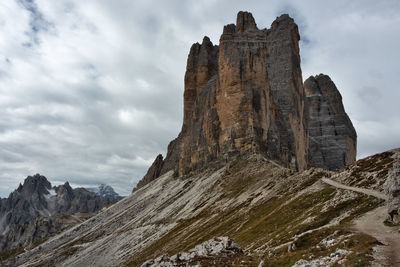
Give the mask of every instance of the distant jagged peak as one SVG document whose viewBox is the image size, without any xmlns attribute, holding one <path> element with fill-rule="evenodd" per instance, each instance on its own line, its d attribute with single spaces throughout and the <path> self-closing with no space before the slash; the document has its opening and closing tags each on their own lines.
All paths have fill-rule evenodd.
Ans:
<svg viewBox="0 0 400 267">
<path fill-rule="evenodd" d="M 104 185 L 100 185 L 101 193 L 97 194 L 90 192 L 84 188 L 77 188 L 73 189 L 68 182 L 53 187 L 46 177 L 40 174 L 36 174 L 26 178 L 22 184 L 20 183 L 17 189 L 12 192 L 8 198 L 0 199 L 0 252 L 21 246 L 25 246 L 50 235 L 54 233 L 76 221 L 77 216 L 73 216 L 74 219 L 65 221 L 65 224 L 60 222 L 71 214 L 85 214 L 84 218 L 89 217 L 99 210 L 121 199 L 110 186 Z"/>
<path fill-rule="evenodd" d="M 84 188 L 87 190 L 94 193 L 99 196 L 108 198 L 109 199 L 119 200 L 124 198 L 117 193 L 116 193 L 114 189 L 109 185 L 103 183 L 98 186 L 99 187 L 94 187 Z"/>
<path fill-rule="evenodd" d="M 17 190 L 18 192 L 18 189 L 22 191 L 23 190 L 31 193 L 35 192 L 42 193 L 47 193 L 47 190 L 52 188 L 51 184 L 44 175 L 36 174 L 32 176 L 28 176 L 24 181 L 24 182 L 21 189 L 20 186 Z"/>
</svg>

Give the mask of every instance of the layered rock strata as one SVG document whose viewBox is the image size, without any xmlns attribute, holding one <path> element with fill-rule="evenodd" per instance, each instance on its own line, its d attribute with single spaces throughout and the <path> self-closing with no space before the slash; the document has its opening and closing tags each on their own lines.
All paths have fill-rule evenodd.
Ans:
<svg viewBox="0 0 400 267">
<path fill-rule="evenodd" d="M 356 143 L 357 135 L 350 119 L 344 109 L 341 95 L 329 76 L 322 74 L 310 77 L 304 82 L 304 86 L 306 95 L 306 117 L 308 133 L 308 160 L 310 166 L 317 167 L 329 170 L 336 170 L 355 161 L 356 155 Z"/>
<path fill-rule="evenodd" d="M 314 116 L 315 112 L 308 107 L 309 103 L 306 99 L 300 64 L 299 43 L 300 38 L 297 25 L 288 15 L 282 15 L 273 22 L 270 29 L 259 29 L 251 13 L 239 11 L 236 24 L 225 25 L 218 45 L 213 45 L 208 37 L 204 37 L 201 44 L 197 43 L 192 46 L 188 57 L 185 77 L 183 126 L 178 137 L 169 144 L 166 158 L 161 161 L 158 157 L 146 175 L 138 185 L 139 187 L 172 169 L 177 176 L 188 175 L 211 163 L 224 161 L 237 155 L 252 153 L 259 153 L 283 166 L 301 170 L 314 166 L 330 169 L 335 169 L 355 160 L 355 130 L 349 126 L 342 133 L 339 128 L 343 125 L 352 125 L 344 111 L 340 95 L 336 89 L 336 95 L 326 97 L 326 105 L 331 106 L 333 120 L 337 129 L 342 135 L 341 139 L 328 139 L 339 146 L 345 140 L 347 146 L 342 146 L 342 150 L 336 149 L 333 156 L 326 157 L 326 153 L 333 145 L 326 145 L 323 138 L 312 130 L 312 140 L 308 135 L 308 125 L 313 125 L 321 121 L 307 116 Z M 320 143 L 309 148 L 309 141 L 319 139 Z M 323 126 L 331 128 L 329 123 Z M 341 161 L 337 160 L 340 153 Z"/>
</svg>

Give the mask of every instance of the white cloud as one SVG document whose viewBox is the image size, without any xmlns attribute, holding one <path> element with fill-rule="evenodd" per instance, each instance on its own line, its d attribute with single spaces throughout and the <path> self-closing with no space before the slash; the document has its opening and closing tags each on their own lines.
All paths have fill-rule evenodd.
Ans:
<svg viewBox="0 0 400 267">
<path fill-rule="evenodd" d="M 92 0 L 84 1 L 70 0 L 48 1 L 5 0 L 0 3 L 0 182 L 0 195 L 5 196 L 27 176 L 38 172 L 59 183 L 68 180 L 73 184 L 92 185 L 103 183 L 112 184 L 120 193 L 127 194 L 144 173 L 157 154 L 166 152 L 167 143 L 176 136 L 181 126 L 183 103 L 183 80 L 187 56 L 192 43 L 201 41 L 205 34 L 216 44 L 225 24 L 234 23 L 238 10 L 252 11 L 259 27 L 268 27 L 279 13 L 288 12 L 298 23 L 302 38 L 301 47 L 303 78 L 322 72 L 330 75 L 342 94 L 346 109 L 353 120 L 359 136 L 359 157 L 400 145 L 398 139 L 400 134 L 397 104 L 400 94 L 397 88 L 400 83 L 399 54 L 400 40 L 400 2 L 396 0 L 378 1 L 344 1 L 324 2 L 316 0 L 296 1 L 255 1 L 247 2 L 236 0 L 181 1 L 175 0 L 166 1 Z"/>
</svg>

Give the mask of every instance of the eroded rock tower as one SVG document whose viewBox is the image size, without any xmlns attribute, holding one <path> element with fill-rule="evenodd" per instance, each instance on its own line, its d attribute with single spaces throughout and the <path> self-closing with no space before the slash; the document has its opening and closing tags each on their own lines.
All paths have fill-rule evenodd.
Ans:
<svg viewBox="0 0 400 267">
<path fill-rule="evenodd" d="M 240 11 L 237 16 L 236 24 L 225 25 L 218 45 L 213 45 L 208 37 L 204 37 L 202 43 L 193 43 L 188 56 L 184 87 L 184 115 L 181 133 L 169 144 L 166 159 L 159 155 L 138 187 L 173 169 L 176 175 L 180 176 L 189 174 L 212 162 L 247 153 L 260 153 L 284 166 L 301 170 L 311 167 L 318 167 L 334 170 L 355 161 L 356 151 L 356 133 L 352 124 L 343 107 L 340 93 L 327 75 L 312 76 L 303 84 L 298 43 L 300 39 L 298 28 L 293 19 L 285 14 L 277 18 L 272 24 L 270 29 L 259 29 L 251 13 Z"/>
</svg>

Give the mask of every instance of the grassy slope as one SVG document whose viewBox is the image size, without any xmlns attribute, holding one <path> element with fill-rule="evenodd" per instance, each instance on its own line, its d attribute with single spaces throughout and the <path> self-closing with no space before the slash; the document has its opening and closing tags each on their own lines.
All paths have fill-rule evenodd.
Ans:
<svg viewBox="0 0 400 267">
<path fill-rule="evenodd" d="M 198 205 L 208 205 L 206 209 L 195 217 L 179 221 L 178 225 L 160 239 L 156 241 L 140 253 L 135 255 L 125 264 L 129 266 L 137 266 L 148 259 L 154 258 L 162 254 L 175 254 L 189 249 L 202 242 L 217 236 L 228 236 L 234 239 L 254 260 L 255 267 L 260 260 L 264 260 L 267 266 L 290 266 L 300 259 L 317 258 L 328 255 L 338 248 L 348 249 L 352 253 L 346 257 L 347 262 L 355 266 L 363 266 L 371 260 L 370 254 L 372 247 L 376 244 L 376 240 L 366 235 L 352 232 L 351 221 L 356 217 L 383 204 L 380 200 L 370 197 L 354 193 L 349 193 L 323 184 L 318 180 L 323 176 L 329 176 L 333 174 L 322 170 L 310 170 L 299 174 L 289 170 L 277 167 L 259 160 L 247 159 L 234 162 L 219 181 L 219 185 L 213 189 L 219 191 L 220 199 L 215 203 L 202 203 Z M 339 231 L 339 236 L 346 237 L 346 242 L 340 242 L 329 248 L 317 247 L 321 240 L 335 232 Z M 295 243 L 296 249 L 292 252 L 288 252 L 288 246 L 278 246 L 285 243 Z M 358 168 L 358 174 L 369 171 L 371 164 L 364 164 L 362 168 Z M 336 218 L 340 218 L 337 224 L 327 225 Z M 387 154 L 381 157 L 391 157 Z M 383 161 L 390 162 L 389 158 Z M 251 192 L 259 192 L 258 195 Z M 310 230 L 309 234 L 303 234 Z"/>
</svg>

